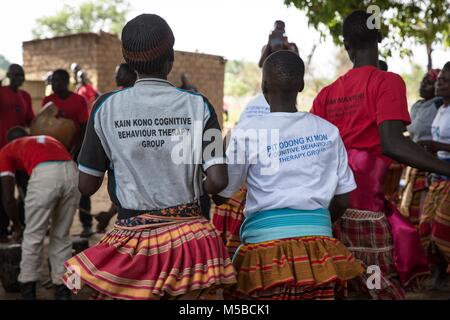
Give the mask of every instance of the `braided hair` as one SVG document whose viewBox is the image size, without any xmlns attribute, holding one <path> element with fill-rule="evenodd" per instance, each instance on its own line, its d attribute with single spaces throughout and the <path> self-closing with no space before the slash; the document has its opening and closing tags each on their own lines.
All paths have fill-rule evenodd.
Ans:
<svg viewBox="0 0 450 320">
<path fill-rule="evenodd" d="M 266 60 L 263 67 L 267 79 L 269 79 L 271 86 L 283 92 L 291 92 L 294 90 L 298 90 L 298 87 L 302 86 L 305 70 L 305 66 L 303 61 L 300 56 L 291 51 L 283 50 L 282 51 L 278 51 L 270 55 Z"/>
</svg>

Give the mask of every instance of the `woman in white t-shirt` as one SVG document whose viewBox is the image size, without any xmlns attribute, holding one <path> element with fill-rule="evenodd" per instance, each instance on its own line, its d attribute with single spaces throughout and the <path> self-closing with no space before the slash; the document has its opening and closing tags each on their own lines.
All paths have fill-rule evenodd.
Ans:
<svg viewBox="0 0 450 320">
<path fill-rule="evenodd" d="M 228 162 L 229 186 L 214 199 L 220 203 L 222 199 L 231 197 L 245 181 L 248 190 L 244 212 L 245 220 L 241 228 L 241 244 L 233 260 L 238 276 L 238 285 L 226 293 L 233 298 L 248 299 L 334 299 L 346 282 L 362 273 L 363 269 L 344 245 L 332 237 L 332 221 L 338 219 L 346 209 L 347 194 L 356 188 L 352 172 L 347 163 L 347 155 L 337 128 L 328 122 L 309 113 L 297 112 L 296 99 L 298 92 L 303 90 L 304 63 L 299 56 L 289 51 L 280 51 L 268 57 L 263 68 L 263 92 L 271 107 L 271 113 L 243 121 L 232 132 L 227 152 Z"/>
<path fill-rule="evenodd" d="M 433 246 L 437 247 L 445 261 L 438 262 L 435 270 L 439 273 L 443 273 L 445 268 L 450 272 L 450 201 L 450 177 L 433 174 L 432 183 L 427 194 L 419 227 L 419 232 L 424 241 L 426 249 L 431 250 Z M 418 142 L 422 145 L 429 151 L 437 154 L 438 158 L 445 161 L 450 162 L 450 61 L 445 64 L 439 75 L 436 84 L 436 96 L 442 97 L 444 103 L 439 109 L 432 124 L 432 140 Z"/>
</svg>

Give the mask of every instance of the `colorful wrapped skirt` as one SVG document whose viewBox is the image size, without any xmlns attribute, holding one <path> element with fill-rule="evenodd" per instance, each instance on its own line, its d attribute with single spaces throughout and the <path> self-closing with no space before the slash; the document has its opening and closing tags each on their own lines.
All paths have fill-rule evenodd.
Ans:
<svg viewBox="0 0 450 320">
<path fill-rule="evenodd" d="M 450 263 L 450 180 L 440 180 L 433 183 L 430 187 L 426 197 L 422 216 L 419 227 L 419 233 L 424 247 L 427 252 L 431 253 L 433 248 L 437 249 L 447 263 Z"/>
<path fill-rule="evenodd" d="M 232 257 L 241 243 L 239 234 L 241 226 L 244 220 L 244 214 L 245 202 L 247 193 L 246 188 L 243 187 L 225 204 L 215 207 L 213 214 L 213 223 L 217 230 L 221 233 L 229 254 Z"/>
<path fill-rule="evenodd" d="M 363 265 L 366 270 L 370 266 L 378 266 L 381 273 L 379 289 L 369 289 L 367 285 L 370 274 L 363 273 L 353 284 L 356 290 L 371 296 L 374 299 L 384 299 L 388 300 L 397 299 L 404 299 L 404 291 L 400 283 L 393 258 L 393 240 L 390 225 L 384 213 L 380 212 L 365 211 L 353 209 L 348 209 L 344 215 L 334 224 L 334 234 Z"/>
<path fill-rule="evenodd" d="M 67 286 L 77 293 L 80 288 L 73 288 L 72 282 L 75 270 L 81 279 L 81 286 L 86 285 L 95 290 L 94 299 L 122 299 L 141 300 L 164 299 L 197 293 L 234 284 L 236 280 L 235 270 L 218 233 L 210 223 L 201 216 L 200 208 L 197 204 L 167 209 L 163 212 L 146 214 L 128 219 L 118 220 L 114 228 L 96 245 L 75 256 L 66 262 L 67 271 L 63 278 Z"/>
<path fill-rule="evenodd" d="M 418 227 L 425 202 L 425 199 L 428 192 L 428 184 L 427 180 L 426 173 L 414 168 L 407 167 L 406 172 L 406 185 L 402 192 L 401 200 L 399 208 L 400 212 L 414 225 Z"/>
<path fill-rule="evenodd" d="M 345 247 L 337 239 L 326 237 L 300 237 L 296 238 L 269 241 L 255 244 L 246 244 L 241 246 L 234 260 L 234 264 L 238 274 L 238 284 L 226 290 L 225 297 L 229 299 L 283 300 L 302 300 L 306 299 L 327 300 L 335 299 L 336 295 L 344 296 L 347 281 L 358 276 L 364 271 L 361 265 Z"/>
</svg>

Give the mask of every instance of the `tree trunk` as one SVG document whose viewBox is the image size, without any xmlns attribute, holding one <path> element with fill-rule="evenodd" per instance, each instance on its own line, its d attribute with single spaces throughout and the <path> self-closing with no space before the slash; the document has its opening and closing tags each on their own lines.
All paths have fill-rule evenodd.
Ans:
<svg viewBox="0 0 450 320">
<path fill-rule="evenodd" d="M 427 55 L 428 59 L 427 70 L 431 70 L 432 68 L 432 55 L 433 49 L 431 44 L 426 44 Z"/>
</svg>

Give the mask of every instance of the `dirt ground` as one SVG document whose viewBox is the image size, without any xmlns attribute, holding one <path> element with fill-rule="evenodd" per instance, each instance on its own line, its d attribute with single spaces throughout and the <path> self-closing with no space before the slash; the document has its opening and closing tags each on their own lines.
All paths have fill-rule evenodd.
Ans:
<svg viewBox="0 0 450 320">
<path fill-rule="evenodd" d="M 450 300 L 450 278 L 447 278 L 441 290 L 421 290 L 414 292 L 407 292 L 406 298 L 413 300 Z M 53 291 L 48 270 L 46 251 L 44 259 L 45 263 L 43 268 L 42 279 L 41 283 L 38 286 L 38 299 L 45 300 L 49 300 L 53 299 Z M 106 188 L 106 179 L 105 182 L 100 190 L 92 198 L 92 213 L 95 214 L 108 209 L 110 205 L 110 200 Z M 15 300 L 20 299 L 20 295 L 17 293 L 6 293 L 0 282 L 0 300 Z M 77 213 L 71 230 L 71 235 L 75 237 L 80 234 L 82 229 Z M 73 300 L 83 300 L 88 299 L 90 294 L 89 290 L 84 289 L 77 295 L 73 296 Z M 104 234 L 94 234 L 89 241 L 90 245 L 97 243 Z M 349 299 L 361 299 L 364 297 L 356 296 L 350 296 Z M 114 223 L 114 219 L 112 219 L 109 226 L 110 229 Z M 48 244 L 48 239 L 45 240 L 45 252 Z M 94 231 L 96 227 L 96 222 L 94 219 Z"/>
</svg>

